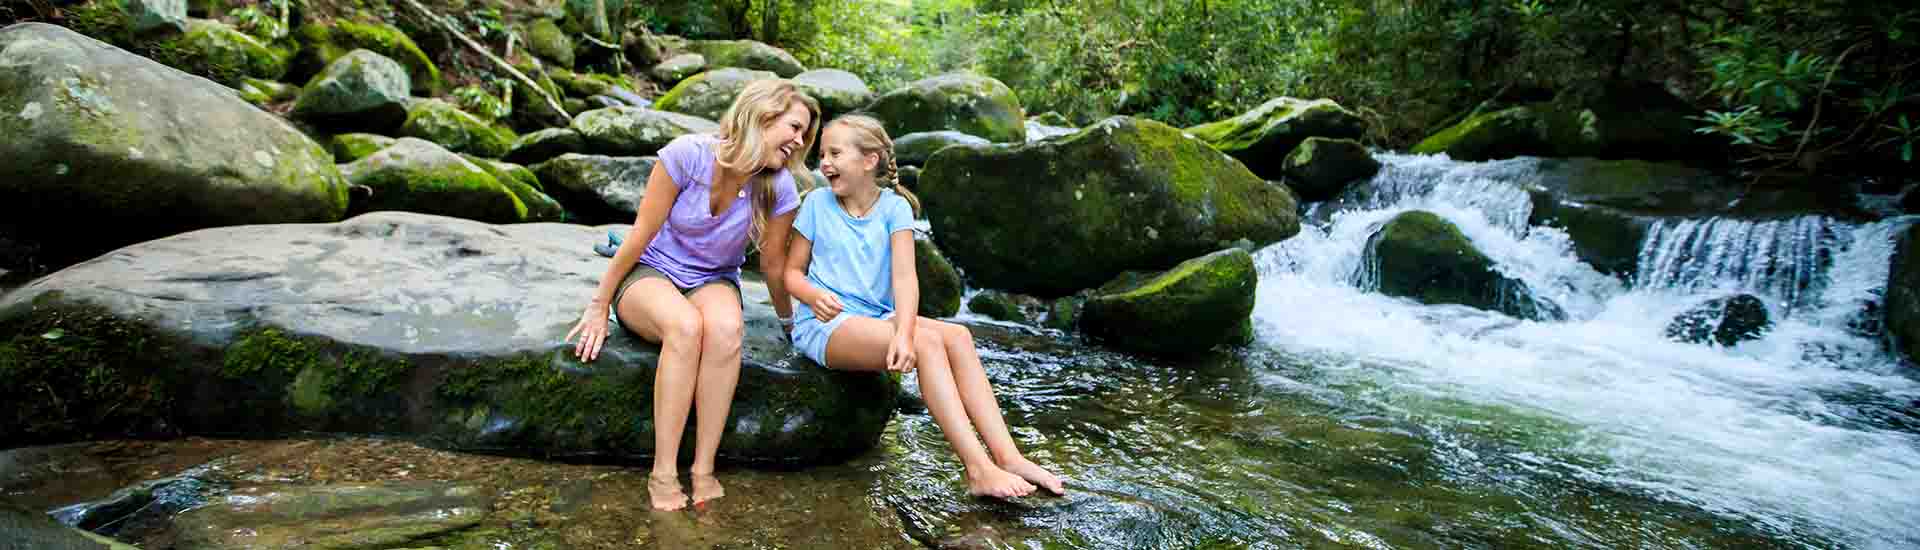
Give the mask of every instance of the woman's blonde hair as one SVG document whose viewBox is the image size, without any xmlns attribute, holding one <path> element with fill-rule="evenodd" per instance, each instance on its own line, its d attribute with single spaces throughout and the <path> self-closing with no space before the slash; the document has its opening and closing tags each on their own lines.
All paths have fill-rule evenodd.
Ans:
<svg viewBox="0 0 1920 550">
<path fill-rule="evenodd" d="M 749 83 L 739 94 L 721 117 L 717 134 L 720 139 L 716 153 L 719 163 L 728 168 L 753 167 L 754 173 L 748 181 L 753 199 L 750 238 L 756 249 L 774 205 L 772 181 L 776 171 L 764 169 L 763 129 L 797 103 L 806 107 L 810 111 L 807 126 L 802 131 L 802 146 L 788 157 L 785 166 L 795 182 L 797 193 L 809 190 L 814 185 L 805 164 L 816 140 L 821 113 L 818 101 L 802 92 L 792 81 L 783 79 L 763 79 Z"/>
<path fill-rule="evenodd" d="M 899 185 L 899 170 L 896 163 L 893 143 L 880 121 L 870 116 L 857 114 L 845 114 L 837 117 L 827 124 L 826 127 L 843 126 L 853 130 L 852 139 L 853 145 L 864 154 L 878 154 L 880 161 L 874 180 L 883 187 L 891 188 L 908 201 L 916 218 L 921 216 L 921 204 L 918 198 L 906 188 Z"/>
</svg>

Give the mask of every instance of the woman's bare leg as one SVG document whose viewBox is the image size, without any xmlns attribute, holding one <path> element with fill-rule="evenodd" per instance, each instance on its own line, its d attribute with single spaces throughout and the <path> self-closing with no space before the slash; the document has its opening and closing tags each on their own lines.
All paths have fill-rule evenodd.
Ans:
<svg viewBox="0 0 1920 550">
<path fill-rule="evenodd" d="M 1064 494 L 1064 486 L 1058 477 L 1028 460 L 1019 450 L 1007 426 L 975 346 L 972 333 L 962 325 L 921 317 L 916 325 L 934 330 L 942 334 L 955 385 L 968 416 L 981 435 L 995 462 L 1000 467 L 1056 494 Z"/>
<path fill-rule="evenodd" d="M 696 410 L 696 441 L 695 454 L 690 470 L 693 488 L 692 501 L 697 507 L 710 500 L 724 496 L 724 489 L 714 476 L 715 458 L 727 421 L 740 372 L 743 331 L 742 308 L 738 295 L 732 287 L 724 284 L 711 284 L 696 290 L 689 298 L 702 320 L 700 359 L 694 398 Z"/>
<path fill-rule="evenodd" d="M 1036 488 L 1021 477 L 998 466 L 978 440 L 954 380 L 942 334 L 926 326 L 918 326 L 914 340 L 918 377 L 926 406 L 964 466 L 970 495 L 1000 497 L 1025 496 Z M 894 329 L 893 322 L 852 315 L 833 333 L 827 344 L 826 357 L 830 367 L 843 370 L 882 371 L 886 369 L 886 357 Z"/>
<path fill-rule="evenodd" d="M 682 492 L 677 473 L 677 454 L 693 400 L 702 339 L 701 314 L 672 284 L 663 278 L 647 277 L 633 282 L 622 296 L 616 310 L 621 323 L 644 339 L 662 345 L 653 394 L 653 407 L 655 436 L 654 463 L 648 486 L 653 508 L 660 510 L 676 510 L 686 506 L 686 495 Z"/>
</svg>

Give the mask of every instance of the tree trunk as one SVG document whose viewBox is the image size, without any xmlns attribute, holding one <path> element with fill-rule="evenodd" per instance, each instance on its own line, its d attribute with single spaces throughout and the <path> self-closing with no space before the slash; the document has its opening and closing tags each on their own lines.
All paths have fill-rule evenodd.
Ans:
<svg viewBox="0 0 1920 550">
<path fill-rule="evenodd" d="M 769 44 L 779 44 L 779 2 L 775 0 L 764 0 L 762 13 L 761 36 L 760 41 Z"/>
</svg>

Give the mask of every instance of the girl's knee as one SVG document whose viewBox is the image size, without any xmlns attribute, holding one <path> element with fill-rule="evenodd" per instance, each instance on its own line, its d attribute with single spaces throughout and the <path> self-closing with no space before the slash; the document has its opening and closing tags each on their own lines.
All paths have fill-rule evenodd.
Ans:
<svg viewBox="0 0 1920 550">
<path fill-rule="evenodd" d="M 915 345 L 923 350 L 930 349 L 943 349 L 945 337 L 939 330 L 928 327 L 922 326 L 916 328 L 915 337 Z"/>
</svg>

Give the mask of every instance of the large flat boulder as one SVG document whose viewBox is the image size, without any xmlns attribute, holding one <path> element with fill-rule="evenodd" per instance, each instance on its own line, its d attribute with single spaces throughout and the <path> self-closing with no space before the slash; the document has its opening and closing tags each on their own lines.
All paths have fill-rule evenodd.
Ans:
<svg viewBox="0 0 1920 550">
<path fill-rule="evenodd" d="M 33 264 L 56 268 L 132 243 L 199 228 L 260 223 L 336 221 L 347 210 L 347 187 L 326 148 L 281 119 L 248 104 L 230 89 L 58 26 L 23 22 L 0 30 L 0 119 L 0 229 L 0 240 L 33 249 L 22 253 L 0 253 L 0 257 L 30 257 Z M 79 231 L 79 224 L 112 221 L 108 231 Z"/>
<path fill-rule="evenodd" d="M 266 438 L 313 431 L 412 438 L 440 448 L 550 458 L 640 459 L 653 453 L 652 390 L 659 348 L 615 329 L 597 361 L 582 363 L 565 340 L 607 265 L 590 250 L 607 228 L 547 223 L 499 225 L 413 213 L 378 212 L 334 223 L 264 225 L 208 229 L 142 243 L 41 278 L 0 297 L 0 406 L 0 443 L 17 446 L 109 437 L 208 435 Z M 746 326 L 741 378 L 720 452 L 727 460 L 808 463 L 839 460 L 872 448 L 892 414 L 898 383 L 884 374 L 829 371 L 795 355 L 779 330 L 764 284 L 743 284 Z"/>
<path fill-rule="evenodd" d="M 936 241 L 976 288 L 993 288 L 1051 298 L 1098 286 L 1126 270 L 1161 270 L 1243 240 L 1259 245 L 1288 238 L 1300 231 L 1295 199 L 1285 187 L 1266 183 L 1237 162 L 1177 129 L 1152 120 L 1115 116 L 1084 128 L 1075 134 L 1032 143 L 946 146 L 929 157 L 915 191 L 923 198 Z"/>
</svg>

